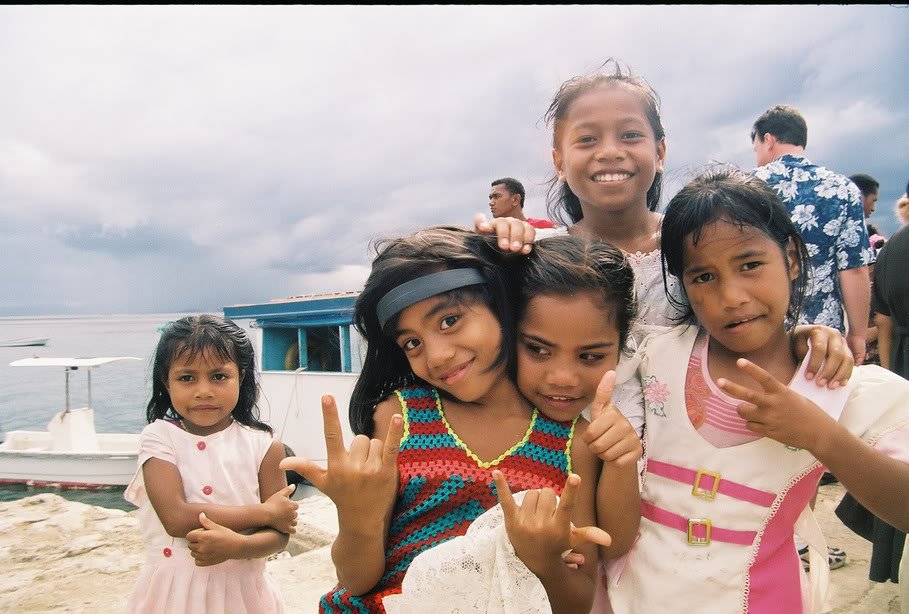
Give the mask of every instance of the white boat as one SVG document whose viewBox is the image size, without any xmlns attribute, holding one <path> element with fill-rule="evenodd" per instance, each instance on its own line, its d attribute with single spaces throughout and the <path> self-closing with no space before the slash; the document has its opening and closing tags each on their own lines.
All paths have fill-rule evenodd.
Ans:
<svg viewBox="0 0 909 614">
<path fill-rule="evenodd" d="M 45 346 L 50 339 L 47 337 L 25 337 L 23 338 L 17 338 L 4 341 L 0 341 L 0 347 L 14 347 L 37 346 Z"/>
<path fill-rule="evenodd" d="M 349 426 L 348 406 L 362 363 L 362 342 L 352 325 L 353 306 L 358 292 L 301 296 L 275 300 L 265 303 L 224 307 L 224 316 L 236 321 L 251 320 L 252 339 L 256 348 L 261 388 L 259 405 L 261 418 L 272 426 L 283 443 L 289 446 L 297 456 L 302 456 L 323 464 L 326 460 L 321 403 L 322 394 L 332 394 L 336 399 L 346 444 L 354 437 Z"/>
<path fill-rule="evenodd" d="M 0 484 L 26 484 L 32 486 L 55 486 L 65 488 L 97 488 L 126 486 L 135 473 L 139 446 L 139 434 L 121 433 L 99 433 L 95 431 L 93 409 L 91 405 L 91 370 L 114 362 L 141 359 L 134 357 L 99 357 L 95 358 L 29 358 L 13 361 L 10 365 L 16 367 L 62 367 L 65 372 L 65 408 L 54 416 L 49 423 L 46 431 L 8 431 L 0 447 Z M 88 379 L 88 403 L 86 407 L 70 408 L 69 393 L 69 371 L 85 369 Z"/>
</svg>

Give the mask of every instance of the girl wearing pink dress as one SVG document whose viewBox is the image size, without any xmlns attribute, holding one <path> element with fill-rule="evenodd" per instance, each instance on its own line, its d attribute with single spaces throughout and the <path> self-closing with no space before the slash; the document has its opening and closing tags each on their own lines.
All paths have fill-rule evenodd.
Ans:
<svg viewBox="0 0 909 614">
<path fill-rule="evenodd" d="M 269 426 L 258 420 L 256 402 L 258 394 L 253 347 L 243 330 L 230 321 L 213 315 L 188 316 L 165 326 L 154 357 L 152 398 L 147 409 L 148 425 L 141 434 L 137 473 L 125 492 L 125 498 L 140 508 L 138 513 L 146 547 L 146 561 L 128 600 L 127 613 L 207 614 L 280 613 L 284 611 L 278 588 L 265 571 L 266 556 L 285 549 L 290 533 L 295 532 L 297 504 L 288 498 L 294 487 L 287 486 L 284 472 L 277 466 L 284 457 L 284 448 Z"/>
</svg>

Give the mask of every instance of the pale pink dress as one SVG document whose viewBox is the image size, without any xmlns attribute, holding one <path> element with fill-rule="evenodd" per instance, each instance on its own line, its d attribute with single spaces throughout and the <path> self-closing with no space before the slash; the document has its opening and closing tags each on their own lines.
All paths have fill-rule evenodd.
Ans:
<svg viewBox="0 0 909 614">
<path fill-rule="evenodd" d="M 127 603 L 127 612 L 143 614 L 277 614 L 285 611 L 277 585 L 265 571 L 265 559 L 231 560 L 214 566 L 197 567 L 188 548 L 187 539 L 168 536 L 147 496 L 142 471 L 143 464 L 152 457 L 173 463 L 179 469 L 187 502 L 237 506 L 261 503 L 257 477 L 260 465 L 274 439 L 273 435 L 234 423 L 222 431 L 206 437 L 193 435 L 171 422 L 158 420 L 145 427 L 141 435 L 137 474 L 124 493 L 124 498 L 139 507 L 138 514 L 146 548 L 146 560 Z"/>
</svg>

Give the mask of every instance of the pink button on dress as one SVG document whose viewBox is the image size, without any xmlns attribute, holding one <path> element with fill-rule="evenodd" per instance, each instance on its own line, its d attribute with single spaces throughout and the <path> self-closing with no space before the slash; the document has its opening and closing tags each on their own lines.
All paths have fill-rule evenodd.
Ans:
<svg viewBox="0 0 909 614">
<path fill-rule="evenodd" d="M 142 431 L 137 473 L 124 494 L 126 499 L 139 507 L 138 515 L 146 547 L 146 561 L 129 598 L 126 611 L 131 614 L 281 614 L 285 611 L 278 587 L 265 570 L 265 559 L 231 560 L 210 567 L 196 567 L 185 538 L 175 538 L 167 534 L 147 496 L 141 467 L 151 457 L 174 463 L 180 471 L 186 502 L 226 505 L 247 505 L 261 503 L 258 485 L 258 469 L 274 438 L 270 434 L 233 423 L 221 432 L 204 437 L 195 436 L 164 420 L 157 420 Z"/>
</svg>

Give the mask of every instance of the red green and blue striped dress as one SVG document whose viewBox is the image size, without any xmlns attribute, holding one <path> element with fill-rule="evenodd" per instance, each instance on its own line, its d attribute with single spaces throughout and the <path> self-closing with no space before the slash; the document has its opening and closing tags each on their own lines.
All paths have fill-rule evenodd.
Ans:
<svg viewBox="0 0 909 614">
<path fill-rule="evenodd" d="M 496 468 L 502 471 L 513 493 L 529 489 L 552 488 L 559 496 L 571 471 L 570 452 L 576 419 L 569 422 L 556 422 L 534 410 L 528 430 L 522 440 L 491 462 L 481 462 L 455 434 L 444 417 L 437 389 L 412 386 L 395 391 L 401 402 L 405 430 L 398 457 L 400 483 L 387 540 L 385 573 L 375 588 L 365 595 L 353 596 L 340 584 L 320 599 L 320 613 L 367 614 L 383 613 L 382 598 L 387 595 L 399 593 L 402 581 L 410 564 L 418 554 L 448 540 L 465 534 L 470 524 L 484 512 L 498 503 L 492 472 Z"/>
</svg>

